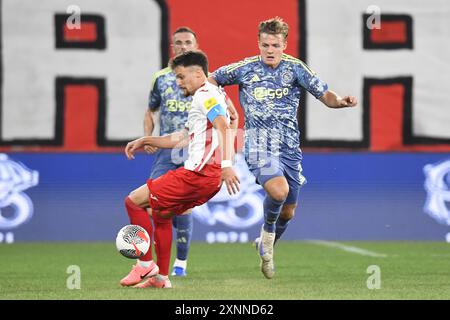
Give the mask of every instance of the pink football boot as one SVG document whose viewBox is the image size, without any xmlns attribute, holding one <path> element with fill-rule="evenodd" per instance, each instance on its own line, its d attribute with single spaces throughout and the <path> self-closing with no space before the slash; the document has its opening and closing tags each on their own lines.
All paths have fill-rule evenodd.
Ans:
<svg viewBox="0 0 450 320">
<path fill-rule="evenodd" d="M 139 283 L 143 280 L 154 276 L 158 274 L 159 271 L 159 267 L 155 264 L 157 263 L 152 262 L 152 264 L 147 268 L 140 266 L 138 262 L 137 264 L 132 267 L 132 269 L 129 274 L 120 281 L 121 286 L 131 286 Z"/>
<path fill-rule="evenodd" d="M 161 276 L 162 275 L 156 275 L 156 276 L 148 278 L 147 280 L 134 286 L 134 287 L 139 288 L 146 288 L 150 287 L 159 288 L 173 288 L 169 279 Z"/>
</svg>

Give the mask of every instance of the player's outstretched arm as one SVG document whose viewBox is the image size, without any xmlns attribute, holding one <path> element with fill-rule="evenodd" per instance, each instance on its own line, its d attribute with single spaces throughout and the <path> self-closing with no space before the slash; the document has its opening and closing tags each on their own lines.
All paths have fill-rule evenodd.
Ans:
<svg viewBox="0 0 450 320">
<path fill-rule="evenodd" d="M 230 121 L 231 119 L 230 127 L 233 129 L 237 129 L 238 125 L 239 117 L 238 113 L 231 99 L 227 96 L 226 99 L 227 109 L 230 115 Z"/>
<path fill-rule="evenodd" d="M 327 90 L 324 94 L 319 100 L 327 106 L 331 108 L 338 108 L 353 107 L 357 105 L 357 101 L 356 97 L 348 95 L 343 97 L 341 97 L 336 93 L 330 90 Z"/>
<path fill-rule="evenodd" d="M 222 181 L 225 181 L 229 194 L 235 194 L 239 192 L 239 184 L 240 182 L 232 166 L 232 159 L 234 152 L 234 135 L 232 129 L 228 125 L 226 121 L 224 116 L 217 116 L 212 123 L 215 129 L 217 130 L 219 138 L 219 145 L 221 153 L 221 158 L 222 160 L 221 164 L 222 168 Z"/>
<path fill-rule="evenodd" d="M 175 148 L 181 148 L 185 146 L 189 143 L 188 135 L 188 131 L 184 128 L 183 130 L 167 135 L 159 137 L 147 136 L 142 137 L 132 141 L 127 144 L 125 148 L 125 154 L 129 160 L 134 159 L 134 155 L 136 151 L 142 148 L 147 145 L 153 146 L 154 147 L 170 149 Z"/>
<path fill-rule="evenodd" d="M 232 156 L 231 159 L 234 159 L 235 154 L 234 145 L 237 133 L 239 120 L 239 116 L 237 111 L 231 99 L 227 96 L 226 101 L 227 105 L 227 109 L 230 115 L 230 124 L 229 126 L 231 130 L 232 136 L 230 136 L 231 142 L 229 142 L 233 144 L 232 152 Z"/>
<path fill-rule="evenodd" d="M 151 136 L 154 128 L 154 123 L 153 112 L 149 109 L 147 109 L 144 116 L 144 135 L 147 136 Z M 157 149 L 159 148 L 148 145 L 144 146 L 144 150 L 149 154 L 152 154 L 159 150 Z"/>
</svg>

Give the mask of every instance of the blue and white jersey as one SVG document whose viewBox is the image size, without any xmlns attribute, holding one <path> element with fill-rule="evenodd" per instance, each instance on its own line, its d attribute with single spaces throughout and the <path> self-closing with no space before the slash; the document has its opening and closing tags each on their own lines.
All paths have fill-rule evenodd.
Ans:
<svg viewBox="0 0 450 320">
<path fill-rule="evenodd" d="M 300 60 L 288 55 L 283 54 L 280 64 L 274 69 L 264 64 L 260 56 L 250 57 L 236 63 L 221 67 L 213 73 L 213 77 L 219 85 L 223 86 L 235 84 L 239 84 L 239 99 L 245 113 L 245 153 L 247 160 L 250 154 L 263 154 L 279 156 L 280 152 L 287 154 L 299 152 L 300 140 L 300 134 L 297 121 L 297 113 L 302 87 L 311 93 L 317 99 L 323 96 L 328 87 L 326 83 L 320 80 L 310 68 Z"/>
<path fill-rule="evenodd" d="M 192 96 L 186 97 L 176 84 L 176 78 L 170 67 L 168 67 L 156 73 L 153 77 L 149 99 L 149 108 L 153 111 L 160 109 L 160 136 L 183 130 L 188 117 L 188 111 L 190 110 L 192 103 Z"/>
</svg>

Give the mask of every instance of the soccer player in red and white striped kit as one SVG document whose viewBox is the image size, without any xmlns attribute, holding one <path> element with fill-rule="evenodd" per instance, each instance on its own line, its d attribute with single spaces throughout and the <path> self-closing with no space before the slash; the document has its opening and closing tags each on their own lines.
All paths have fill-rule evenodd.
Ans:
<svg viewBox="0 0 450 320">
<path fill-rule="evenodd" d="M 145 136 L 128 143 L 124 151 L 128 159 L 133 159 L 135 151 L 147 145 L 162 148 L 180 148 L 188 144 L 189 156 L 183 167 L 170 171 L 155 179 L 149 179 L 145 184 L 131 192 L 125 199 L 125 204 L 131 223 L 143 227 L 150 235 L 154 234 L 154 241 L 157 263 L 153 262 L 151 247 L 144 257 L 140 258 L 129 274 L 119 282 L 124 286 L 169 288 L 173 286 L 168 278 L 172 238 L 172 214 L 181 214 L 191 208 L 204 204 L 220 190 L 223 180 L 230 194 L 239 193 L 239 180 L 232 166 L 232 157 L 234 153 L 234 140 L 237 123 L 236 109 L 226 104 L 227 97 L 221 89 L 207 81 L 208 60 L 205 54 L 200 51 L 189 51 L 175 57 L 171 62 L 171 67 L 175 72 L 177 84 L 186 96 L 193 95 L 193 101 L 184 130 L 160 137 Z M 146 208 L 153 209 L 154 233 Z"/>
</svg>

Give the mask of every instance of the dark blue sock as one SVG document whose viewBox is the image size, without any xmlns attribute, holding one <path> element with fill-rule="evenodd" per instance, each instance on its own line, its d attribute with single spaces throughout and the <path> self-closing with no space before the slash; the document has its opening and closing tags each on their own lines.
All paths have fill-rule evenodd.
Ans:
<svg viewBox="0 0 450 320">
<path fill-rule="evenodd" d="M 174 217 L 174 221 L 173 225 L 176 226 L 176 235 L 177 239 L 176 243 L 177 251 L 177 259 L 182 260 L 187 260 L 190 243 L 192 237 L 193 227 L 193 218 L 192 214 L 184 214 L 186 215 L 181 215 Z"/>
<path fill-rule="evenodd" d="M 285 231 L 290 221 L 290 220 L 283 219 L 280 215 L 276 223 L 276 227 L 275 234 L 276 232 L 275 239 L 275 243 L 282 235 Z"/>
<path fill-rule="evenodd" d="M 268 195 L 267 195 L 264 201 L 263 208 L 264 206 L 264 217 L 265 221 L 263 227 L 265 231 L 270 232 L 275 232 L 276 226 L 276 222 L 280 214 L 281 209 L 284 202 L 284 200 L 282 201 L 277 201 L 273 199 Z"/>
<path fill-rule="evenodd" d="M 177 215 L 173 216 L 172 223 L 173 226 L 176 230 L 177 228 L 177 216 L 175 216 Z"/>
</svg>

